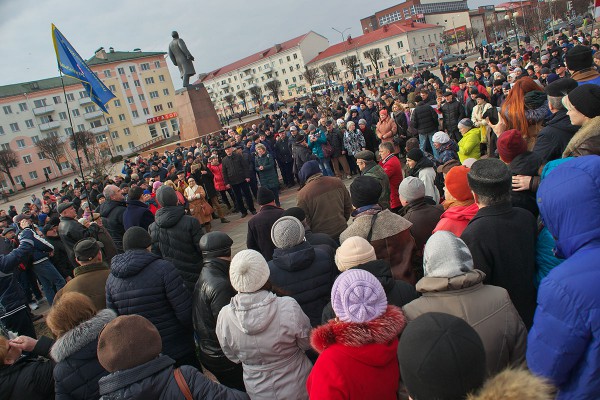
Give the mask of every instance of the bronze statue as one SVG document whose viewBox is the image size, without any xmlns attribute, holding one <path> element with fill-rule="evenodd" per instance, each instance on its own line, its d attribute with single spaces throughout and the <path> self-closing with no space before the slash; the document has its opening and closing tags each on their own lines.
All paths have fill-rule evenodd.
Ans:
<svg viewBox="0 0 600 400">
<path fill-rule="evenodd" d="M 168 52 L 170 58 L 174 65 L 178 66 L 183 82 L 183 87 L 189 86 L 189 80 L 191 76 L 195 75 L 195 72 L 193 64 L 194 58 L 188 50 L 183 39 L 179 38 L 178 32 L 174 31 L 172 33 L 173 40 L 170 43 Z"/>
</svg>

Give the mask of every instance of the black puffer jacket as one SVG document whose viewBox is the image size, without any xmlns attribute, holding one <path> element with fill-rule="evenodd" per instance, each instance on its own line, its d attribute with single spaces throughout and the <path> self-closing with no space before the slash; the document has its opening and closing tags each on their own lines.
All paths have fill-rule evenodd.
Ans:
<svg viewBox="0 0 600 400">
<path fill-rule="evenodd" d="M 125 201 L 107 200 L 104 204 L 101 211 L 102 222 L 112 239 L 119 253 L 123 253 L 123 236 L 125 232 L 123 216 L 127 206 Z"/>
<path fill-rule="evenodd" d="M 91 237 L 97 239 L 100 228 L 97 224 L 93 223 L 87 228 L 74 219 L 66 217 L 60 217 L 60 222 L 58 228 L 58 232 L 61 240 L 66 248 L 69 259 L 73 265 L 77 265 L 75 258 L 73 249 L 75 244 L 80 240 L 84 238 Z"/>
<path fill-rule="evenodd" d="M 323 309 L 330 299 L 332 285 L 338 272 L 334 263 L 334 252 L 331 247 L 323 245 L 312 246 L 308 242 L 304 242 L 291 248 L 285 249 L 275 249 L 273 260 L 269 262 L 270 276 L 271 283 L 285 294 L 295 299 L 310 320 L 313 327 L 320 325 Z"/>
<path fill-rule="evenodd" d="M 230 185 L 235 185 L 243 182 L 246 178 L 250 178 L 250 169 L 249 162 L 247 158 L 235 153 L 231 153 L 233 154 L 224 158 L 222 162 L 222 167 L 224 182 Z"/>
<path fill-rule="evenodd" d="M 98 337 L 104 326 L 118 316 L 113 310 L 105 309 L 99 311 L 95 316 L 67 332 L 57 340 L 51 350 L 50 356 L 57 363 L 54 370 L 55 387 L 57 400 L 84 399 L 94 400 L 99 398 L 99 389 L 98 382 L 101 377 L 108 375 L 97 359 L 97 349 Z"/>
<path fill-rule="evenodd" d="M 438 131 L 439 125 L 438 115 L 430 105 L 419 103 L 412 113 L 410 125 L 412 128 L 416 129 L 418 134 L 432 134 Z"/>
<path fill-rule="evenodd" d="M 194 288 L 202 267 L 202 255 L 199 245 L 199 241 L 203 234 L 203 229 L 199 222 L 196 218 L 186 215 L 184 209 L 179 206 L 167 206 L 158 210 L 155 216 L 155 222 L 149 226 L 149 230 L 153 244 L 152 251 L 157 254 L 161 255 L 166 260 L 171 261 L 180 273 L 183 278 L 190 293 L 193 292 Z"/>
<path fill-rule="evenodd" d="M 341 156 L 344 149 L 343 142 L 343 134 L 341 133 L 339 128 L 333 128 L 331 132 L 326 133 L 328 143 L 330 144 L 333 150 L 332 157 L 336 158 Z"/>
<path fill-rule="evenodd" d="M 375 260 L 350 268 L 353 269 L 359 269 L 367 271 L 374 275 L 382 285 L 387 296 L 388 304 L 401 307 L 419 297 L 420 295 L 412 285 L 402 280 L 393 279 L 389 263 L 384 260 Z M 332 308 L 330 301 L 324 309 L 322 315 L 322 323 L 324 324 L 336 317 L 335 313 Z"/>
<path fill-rule="evenodd" d="M 229 280 L 229 268 L 230 262 L 218 258 L 204 259 L 204 265 L 194 291 L 193 302 L 193 319 L 194 329 L 199 340 L 199 346 L 201 351 L 205 354 L 212 357 L 225 357 L 222 350 L 215 332 L 217 318 L 222 308 L 226 305 L 230 303 L 232 297 L 238 294 L 233 288 Z"/>
<path fill-rule="evenodd" d="M 45 400 L 54 399 L 55 390 L 54 385 L 53 373 L 54 363 L 48 360 L 50 351 L 53 341 L 46 337 L 41 337 L 30 355 L 22 357 L 12 365 L 8 366 L 0 365 L 0 400 Z"/>
<path fill-rule="evenodd" d="M 27 300 L 24 292 L 21 286 L 18 282 L 17 275 L 15 272 L 21 262 L 30 257 L 33 251 L 33 233 L 29 228 L 22 233 L 20 245 L 17 249 L 11 250 L 7 255 L 0 255 L 0 273 L 6 274 L 0 278 L 0 304 L 5 310 L 7 314 L 20 308 L 24 308 L 27 304 Z M 4 242 L 5 246 L 10 245 L 6 242 Z"/>
<path fill-rule="evenodd" d="M 294 163 L 293 168 L 294 173 L 298 174 L 302 167 L 305 163 L 316 158 L 313 154 L 311 150 L 307 147 L 300 144 L 294 143 L 292 146 L 292 154 Z"/>
<path fill-rule="evenodd" d="M 133 368 L 112 373 L 100 379 L 100 392 L 102 400 L 149 399 L 180 400 L 184 397 L 174 377 L 173 360 L 167 356 L 161 355 L 153 360 Z M 250 399 L 246 394 L 211 381 L 195 368 L 183 365 L 180 369 L 194 399 L 243 400 Z"/>
<path fill-rule="evenodd" d="M 293 161 L 290 141 L 285 135 L 284 138 L 281 140 L 276 141 L 275 145 L 274 145 L 276 156 L 278 163 L 290 163 Z"/>
<path fill-rule="evenodd" d="M 553 160 L 562 158 L 562 154 L 566 148 L 570 140 L 579 129 L 580 127 L 572 125 L 566 109 L 562 109 L 557 112 L 546 122 L 545 127 L 541 129 L 537 136 L 533 151 L 541 159 L 543 163 Z"/>
<path fill-rule="evenodd" d="M 111 271 L 106 283 L 106 302 L 107 308 L 113 309 L 120 315 L 127 315 L 136 314 L 145 317 L 155 325 L 161 336 L 163 344 L 162 352 L 175 360 L 179 360 L 194 353 L 194 347 L 192 324 L 192 307 L 191 292 L 185 289 L 183 280 L 171 263 L 152 253 L 142 250 L 130 250 L 113 258 L 111 264 Z"/>
<path fill-rule="evenodd" d="M 443 116 L 443 128 L 449 132 L 458 131 L 457 125 L 460 120 L 465 117 L 465 110 L 463 106 L 460 102 L 453 98 L 453 101 L 442 104 L 440 110 Z"/>
</svg>

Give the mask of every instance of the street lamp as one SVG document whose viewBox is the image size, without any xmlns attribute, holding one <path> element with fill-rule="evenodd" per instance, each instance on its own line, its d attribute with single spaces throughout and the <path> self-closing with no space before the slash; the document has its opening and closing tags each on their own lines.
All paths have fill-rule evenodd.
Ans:
<svg viewBox="0 0 600 400">
<path fill-rule="evenodd" d="M 457 52 L 460 52 L 459 44 L 456 31 L 454 16 L 451 16 L 453 28 L 454 34 L 455 39 L 457 48 Z M 446 19 L 445 21 L 446 25 L 448 21 Z"/>
<path fill-rule="evenodd" d="M 342 38 L 342 45 L 345 40 L 344 35 L 345 32 L 351 29 L 350 27 L 347 28 L 342 31 L 339 30 L 333 27 L 332 28 L 332 29 L 340 34 Z M 348 59 L 348 52 L 347 47 L 345 50 L 346 60 Z M 347 65 L 346 66 L 347 71 L 349 69 Z"/>
<path fill-rule="evenodd" d="M 516 19 L 519 15 L 519 13 L 515 11 L 509 15 L 508 12 L 503 18 L 511 23 L 514 32 L 516 36 L 517 42 L 517 50 L 520 46 L 520 44 L 518 30 Z M 512 20 L 511 18 L 512 15 Z"/>
</svg>

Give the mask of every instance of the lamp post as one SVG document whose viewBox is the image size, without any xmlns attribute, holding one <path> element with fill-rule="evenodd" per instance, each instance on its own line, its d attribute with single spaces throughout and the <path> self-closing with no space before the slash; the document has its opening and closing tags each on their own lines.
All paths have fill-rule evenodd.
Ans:
<svg viewBox="0 0 600 400">
<path fill-rule="evenodd" d="M 453 29 L 455 40 L 457 47 L 457 52 L 460 52 L 459 44 L 456 31 L 454 16 L 451 16 L 452 23 L 453 27 Z M 449 21 L 445 20 L 445 24 L 446 23 Z"/>
<path fill-rule="evenodd" d="M 516 11 L 510 14 L 506 14 L 504 18 L 510 22 L 513 28 L 513 30 L 516 36 L 517 42 L 517 49 L 519 49 L 520 45 L 518 30 L 516 19 L 519 15 Z"/>
<path fill-rule="evenodd" d="M 341 34 L 342 41 L 341 43 L 343 46 L 344 40 L 345 42 L 344 33 L 352 28 L 349 27 L 341 31 L 333 27 L 332 28 L 333 30 Z M 345 51 L 346 59 L 347 61 L 348 55 L 348 51 L 346 47 Z M 348 67 L 346 64 L 346 68 L 348 72 Z"/>
</svg>

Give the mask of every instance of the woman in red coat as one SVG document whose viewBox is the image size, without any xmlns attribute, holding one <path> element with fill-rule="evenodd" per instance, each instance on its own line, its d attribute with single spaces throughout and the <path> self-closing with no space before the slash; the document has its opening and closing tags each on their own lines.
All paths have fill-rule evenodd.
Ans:
<svg viewBox="0 0 600 400">
<path fill-rule="evenodd" d="M 212 155 L 209 159 L 209 163 L 206 167 L 213 173 L 213 180 L 215 189 L 219 192 L 222 200 L 224 204 L 226 204 L 231 210 L 232 205 L 228 199 L 226 194 L 228 190 L 224 181 L 223 174 L 222 166 L 217 155 Z M 233 204 L 236 203 L 232 200 Z M 230 196 L 233 198 L 230 192 Z"/>
<path fill-rule="evenodd" d="M 308 378 L 307 391 L 311 400 L 328 399 L 365 399 L 396 400 L 400 377 L 397 354 L 398 337 L 406 325 L 405 317 L 400 308 L 388 304 L 384 289 L 379 281 L 370 273 L 364 270 L 351 269 L 342 273 L 335 281 L 332 290 L 331 303 L 337 318 L 330 320 L 327 324 L 314 329 L 311 335 L 311 345 L 320 354 Z"/>
<path fill-rule="evenodd" d="M 390 208 L 392 212 L 398 212 L 402 207 L 399 197 L 398 188 L 403 179 L 402 165 L 398 157 L 394 153 L 394 147 L 392 142 L 382 142 L 379 146 L 379 151 L 381 159 L 379 163 L 388 177 L 390 185 Z"/>
</svg>

